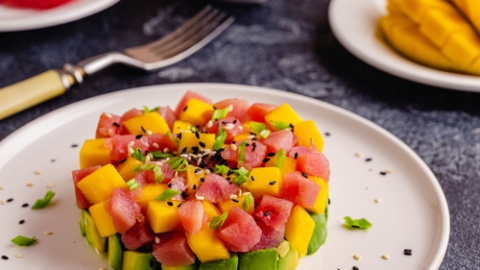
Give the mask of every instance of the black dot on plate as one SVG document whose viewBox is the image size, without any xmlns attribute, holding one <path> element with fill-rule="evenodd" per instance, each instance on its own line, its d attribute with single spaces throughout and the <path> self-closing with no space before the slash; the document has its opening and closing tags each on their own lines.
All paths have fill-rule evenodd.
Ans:
<svg viewBox="0 0 480 270">
<path fill-rule="evenodd" d="M 8 260 L 10 258 L 8 256 L 4 255 L 3 255 L 0 257 L 4 260 Z"/>
<path fill-rule="evenodd" d="M 25 222 L 25 220 L 23 219 L 19 221 L 19 224 L 24 224 Z"/>
</svg>

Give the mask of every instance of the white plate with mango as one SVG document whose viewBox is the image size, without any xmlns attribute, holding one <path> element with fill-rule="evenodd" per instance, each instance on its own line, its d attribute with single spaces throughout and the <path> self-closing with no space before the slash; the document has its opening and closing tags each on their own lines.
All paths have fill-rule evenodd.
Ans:
<svg viewBox="0 0 480 270">
<path fill-rule="evenodd" d="M 428 85 L 455 90 L 480 92 L 480 38 L 478 34 L 480 27 L 480 16 L 476 15 L 480 10 L 480 2 L 467 0 L 333 0 L 330 5 L 329 12 L 330 25 L 334 34 L 342 45 L 354 55 L 372 66 L 401 78 Z"/>
</svg>

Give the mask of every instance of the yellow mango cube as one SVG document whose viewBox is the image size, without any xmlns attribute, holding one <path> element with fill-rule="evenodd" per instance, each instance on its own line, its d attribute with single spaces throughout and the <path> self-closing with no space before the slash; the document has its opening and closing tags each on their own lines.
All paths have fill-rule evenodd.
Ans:
<svg viewBox="0 0 480 270">
<path fill-rule="evenodd" d="M 315 202 L 313 206 L 306 209 L 308 210 L 315 213 L 321 214 L 325 213 L 325 210 L 328 202 L 329 194 L 329 187 L 328 182 L 327 182 L 321 178 L 312 176 L 307 177 L 310 179 L 320 186 L 320 190 Z"/>
<path fill-rule="evenodd" d="M 220 209 L 221 212 L 226 212 L 230 210 L 231 208 L 236 207 L 243 209 L 243 204 L 247 196 L 244 194 L 240 195 L 242 196 L 238 196 L 235 198 L 230 198 L 219 203 L 218 205 Z M 252 215 L 253 215 L 255 208 L 255 204 L 252 202 L 247 209 L 246 212 Z"/>
<path fill-rule="evenodd" d="M 293 125 L 295 125 L 303 121 L 302 119 L 294 110 L 289 104 L 285 103 L 277 107 L 267 114 L 265 117 L 266 122 L 270 127 L 275 128 L 275 123 L 281 122 Z"/>
<path fill-rule="evenodd" d="M 79 159 L 80 169 L 83 169 L 89 167 L 98 165 L 102 166 L 110 163 L 110 151 L 104 144 L 104 139 L 102 138 L 100 139 L 90 139 L 85 141 L 80 150 L 79 155 Z"/>
<path fill-rule="evenodd" d="M 317 149 L 318 151 L 322 152 L 324 145 L 324 141 L 322 136 L 313 120 L 308 120 L 299 123 L 295 125 L 293 132 L 298 138 L 298 145 L 308 146 L 313 144 Z"/>
<path fill-rule="evenodd" d="M 195 98 L 191 98 L 186 105 L 182 111 L 179 116 L 179 120 L 185 121 L 190 123 L 194 125 L 201 125 L 205 123 L 209 120 L 207 117 L 208 113 L 214 111 L 214 107 L 210 104 L 203 101 Z"/>
<path fill-rule="evenodd" d="M 216 134 L 206 133 L 205 133 L 182 132 L 179 141 L 179 145 L 178 149 L 182 152 L 190 153 L 195 152 L 193 148 L 204 149 L 212 149 L 215 139 Z"/>
<path fill-rule="evenodd" d="M 124 162 L 117 166 L 117 170 L 121 176 L 124 180 L 124 181 L 128 181 L 133 178 L 134 178 L 137 172 L 132 171 L 138 166 L 141 166 L 143 163 L 137 159 L 133 158 L 134 157 L 129 156 Z"/>
<path fill-rule="evenodd" d="M 88 175 L 76 184 L 77 186 L 84 195 L 89 202 L 93 204 L 99 203 L 104 201 L 108 199 L 115 188 L 126 188 L 127 186 L 125 182 L 121 176 L 112 164 L 107 164 Z"/>
<path fill-rule="evenodd" d="M 462 31 L 452 34 L 448 41 L 446 43 L 442 50 L 443 54 L 454 63 L 462 68 L 466 69 L 470 67 L 474 61 L 479 57 L 480 53 L 480 40 L 477 34 L 472 30 L 468 31 Z"/>
<path fill-rule="evenodd" d="M 251 193 L 255 199 L 259 198 L 262 194 L 269 194 L 274 196 L 278 196 L 281 184 L 282 184 L 282 177 L 280 169 L 276 167 L 258 167 L 251 170 L 247 181 L 243 185 L 243 187 L 247 188 Z"/>
<path fill-rule="evenodd" d="M 139 134 L 143 135 L 147 135 L 151 133 L 154 134 L 164 134 L 170 131 L 170 129 L 164 118 L 157 112 L 151 112 L 134 117 L 124 122 L 126 129 L 132 134 L 139 135 Z"/>
<path fill-rule="evenodd" d="M 146 216 L 149 222 L 150 226 L 155 233 L 162 233 L 174 230 L 180 225 L 180 221 L 178 211 L 178 205 L 182 202 L 178 201 L 168 201 L 168 202 L 156 200 L 149 200 L 147 208 Z"/>
<path fill-rule="evenodd" d="M 190 247 L 197 257 L 201 263 L 212 261 L 221 260 L 230 258 L 230 254 L 228 250 L 220 239 L 215 235 L 215 231 L 210 229 L 208 225 L 202 228 L 198 233 L 194 234 L 186 233 L 187 241 Z"/>
<path fill-rule="evenodd" d="M 173 125 L 172 132 L 176 134 L 185 131 L 191 131 L 191 128 L 194 126 L 189 122 L 188 122 L 180 120 L 175 120 Z"/>
<path fill-rule="evenodd" d="M 147 209 L 149 201 L 153 200 L 157 197 L 167 189 L 167 184 L 147 183 L 149 184 L 144 185 L 142 188 L 141 196 L 138 198 L 138 202 L 142 209 Z"/>
<path fill-rule="evenodd" d="M 315 222 L 306 210 L 299 205 L 294 206 L 288 219 L 286 223 L 285 232 L 285 237 L 294 249 L 298 251 L 301 258 L 307 254 L 308 245 L 313 234 L 315 226 Z"/>
<path fill-rule="evenodd" d="M 206 175 L 204 170 L 196 166 L 189 164 L 186 171 L 187 175 L 187 193 L 189 194 L 193 194 L 198 187 L 200 186 L 202 177 L 204 179 Z"/>
<path fill-rule="evenodd" d="M 452 34 L 458 31 L 468 31 L 470 27 L 460 14 L 452 7 L 450 11 L 440 10 L 435 10 L 437 9 L 427 11 L 424 19 L 420 25 L 420 32 L 439 48 L 442 48 Z"/>
<path fill-rule="evenodd" d="M 213 218 L 214 217 L 221 215 L 222 213 L 217 207 L 216 205 L 208 201 L 204 200 L 202 200 L 202 202 L 205 214 L 207 215 L 207 221 L 210 222 Z"/>
<path fill-rule="evenodd" d="M 288 173 L 296 171 L 296 160 L 292 158 L 286 156 L 285 161 L 282 167 L 280 167 L 280 170 L 282 178 Z M 265 163 L 265 167 L 275 167 L 276 165 L 275 158 L 271 158 Z"/>
<path fill-rule="evenodd" d="M 111 216 L 106 209 L 105 206 L 104 202 L 100 202 L 91 206 L 89 209 L 89 211 L 93 219 L 98 232 L 102 237 L 106 237 L 114 234 L 118 232 L 117 231 L 114 225 L 113 220 Z"/>
</svg>

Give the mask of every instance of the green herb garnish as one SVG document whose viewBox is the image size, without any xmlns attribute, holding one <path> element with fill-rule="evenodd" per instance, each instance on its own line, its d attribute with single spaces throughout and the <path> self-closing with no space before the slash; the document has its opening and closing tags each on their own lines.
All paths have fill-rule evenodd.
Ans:
<svg viewBox="0 0 480 270">
<path fill-rule="evenodd" d="M 218 174 L 221 174 L 229 172 L 231 170 L 228 166 L 221 164 L 215 164 L 214 168 L 214 172 Z"/>
<path fill-rule="evenodd" d="M 233 180 L 233 182 L 239 186 L 241 185 L 248 180 L 249 172 L 248 170 L 242 167 L 242 168 L 237 169 L 233 170 L 236 175 L 236 176 Z"/>
<path fill-rule="evenodd" d="M 230 107 L 226 107 L 222 109 L 216 109 L 212 115 L 212 116 L 211 120 L 213 121 L 227 117 L 228 113 L 230 109 Z"/>
<path fill-rule="evenodd" d="M 167 201 L 171 199 L 177 195 L 182 193 L 183 192 L 173 189 L 167 189 L 154 199 L 162 201 Z"/>
<path fill-rule="evenodd" d="M 50 191 L 48 191 L 44 197 L 43 199 L 37 199 L 35 203 L 31 208 L 35 210 L 41 209 L 46 207 L 50 202 L 54 196 L 55 194 L 54 192 Z"/>
<path fill-rule="evenodd" d="M 133 170 L 133 172 L 138 172 L 148 170 L 154 170 L 155 180 L 157 183 L 161 183 L 163 181 L 164 177 L 163 172 L 159 166 L 155 164 L 151 163 L 147 164 L 145 164 L 138 166 L 136 166 Z"/>
<path fill-rule="evenodd" d="M 349 216 L 345 216 L 344 218 L 345 222 L 344 226 L 350 229 L 356 229 L 365 230 L 373 226 L 372 225 L 368 220 L 364 219 L 366 218 L 353 219 Z"/>
<path fill-rule="evenodd" d="M 286 153 L 284 149 L 282 148 L 276 153 L 275 158 L 275 166 L 279 168 L 282 168 L 285 162 L 286 158 Z"/>
<path fill-rule="evenodd" d="M 215 138 L 213 146 L 213 150 L 217 150 L 223 147 L 225 141 L 227 137 L 227 132 L 223 129 L 225 128 L 219 128 L 219 129 Z"/>
<path fill-rule="evenodd" d="M 215 230 L 221 228 L 226 220 L 228 216 L 228 211 L 224 212 L 219 216 L 217 216 L 213 217 L 209 225 L 210 229 Z"/>
<path fill-rule="evenodd" d="M 160 108 L 159 106 L 155 107 L 151 109 L 150 110 L 147 106 L 143 106 L 143 114 L 146 114 L 151 112 L 155 112 L 159 110 Z"/>
<path fill-rule="evenodd" d="M 138 147 L 134 149 L 134 151 L 131 156 L 136 159 L 142 162 L 143 164 L 145 161 L 145 155 L 144 155 L 139 147 Z"/>
<path fill-rule="evenodd" d="M 244 200 L 242 204 L 242 209 L 245 211 L 247 211 L 252 204 L 254 203 L 254 199 L 252 194 L 250 193 L 246 194 Z"/>
<path fill-rule="evenodd" d="M 165 152 L 159 151 L 161 150 L 158 150 L 154 151 L 150 152 L 150 153 L 154 159 L 163 159 L 169 157 L 173 157 L 174 155 L 173 153 Z"/>
<path fill-rule="evenodd" d="M 247 143 L 248 142 L 244 141 L 239 145 L 238 146 L 238 161 L 237 159 L 238 166 L 239 166 L 245 162 L 246 154 L 246 145 Z"/>
<path fill-rule="evenodd" d="M 265 139 L 269 136 L 271 132 L 264 123 L 252 121 L 249 122 L 249 123 L 252 130 L 256 133 L 260 135 L 261 137 Z"/>
<path fill-rule="evenodd" d="M 17 245 L 22 246 L 29 246 L 35 243 L 36 243 L 37 240 L 35 236 L 30 238 L 22 235 L 18 235 L 18 236 L 12 239 L 11 238 L 11 242 Z"/>
<path fill-rule="evenodd" d="M 270 121 L 270 123 L 276 130 L 280 130 L 287 129 L 292 127 L 291 123 L 280 121 Z"/>
<path fill-rule="evenodd" d="M 179 172 L 183 172 L 187 170 L 189 164 L 188 161 L 183 158 L 184 157 L 178 156 L 180 157 L 175 157 L 171 158 L 166 162 L 170 163 L 170 168 Z"/>
<path fill-rule="evenodd" d="M 139 187 L 139 183 L 134 179 L 136 178 L 132 178 L 132 179 L 126 182 L 127 186 L 128 186 L 130 191 L 131 191 Z"/>
</svg>

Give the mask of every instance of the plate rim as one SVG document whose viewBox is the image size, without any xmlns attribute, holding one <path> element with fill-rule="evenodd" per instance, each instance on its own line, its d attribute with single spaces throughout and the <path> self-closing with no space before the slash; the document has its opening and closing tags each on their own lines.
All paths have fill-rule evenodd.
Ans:
<svg viewBox="0 0 480 270">
<path fill-rule="evenodd" d="M 30 130 L 43 125 L 47 122 L 51 122 L 55 118 L 62 120 L 46 129 L 41 132 L 47 133 L 51 130 L 65 123 L 73 121 L 90 112 L 83 110 L 84 114 L 77 114 L 75 119 L 60 116 L 67 115 L 71 112 L 79 112 L 84 105 L 93 102 L 100 102 L 109 99 L 115 100 L 115 96 L 122 96 L 126 93 L 138 90 L 151 91 L 149 90 L 161 91 L 169 88 L 184 89 L 206 88 L 223 89 L 227 88 L 251 92 L 260 91 L 269 95 L 273 95 L 285 98 L 291 98 L 314 105 L 322 107 L 332 112 L 353 120 L 376 132 L 377 132 L 403 150 L 425 174 L 428 179 L 428 183 L 433 189 L 437 201 L 438 200 L 442 223 L 441 238 L 438 244 L 438 249 L 431 261 L 432 263 L 431 267 L 439 268 L 443 260 L 449 243 L 450 225 L 450 218 L 448 204 L 444 193 L 437 178 L 427 165 L 409 146 L 387 130 L 375 123 L 359 115 L 338 106 L 314 98 L 299 94 L 271 88 L 259 86 L 223 83 L 211 83 L 201 82 L 197 83 L 176 83 L 136 87 L 128 88 L 95 96 L 81 100 L 57 109 L 29 122 L 12 133 L 0 141 L 0 149 L 7 149 L 3 152 L 8 154 L 9 146 L 12 150 L 16 141 L 24 141 Z M 3 167 L 4 166 L 0 166 L 0 171 Z"/>
<path fill-rule="evenodd" d="M 340 43 L 343 46 L 352 54 L 364 62 L 380 70 L 403 79 L 431 86 L 452 90 L 474 92 L 480 92 L 480 78 L 477 76 L 456 73 L 438 70 L 421 65 L 407 59 L 394 52 L 391 48 L 380 42 L 376 36 L 377 30 L 377 26 L 367 27 L 368 30 L 361 33 L 356 33 L 350 30 L 355 27 L 358 31 L 358 26 L 352 24 L 360 24 L 360 26 L 365 26 L 371 24 L 365 20 L 356 20 L 356 19 L 374 14 L 378 18 L 371 18 L 376 23 L 382 14 L 376 7 L 378 5 L 386 6 L 386 0 L 331 0 L 328 11 L 329 24 L 334 35 Z M 348 20 L 345 20 L 346 13 L 348 13 Z M 343 7 L 348 4 L 349 10 Z M 361 35 L 364 40 L 357 39 Z M 347 23 L 340 23 L 341 20 Z M 366 14 L 368 9 L 370 14 Z M 390 60 L 390 63 L 385 60 L 386 59 Z M 360 6 L 364 6 L 359 8 L 355 9 Z M 383 13 L 385 9 L 383 6 Z"/>
<path fill-rule="evenodd" d="M 28 19 L 23 18 L 18 18 L 3 20 L 0 19 L 0 32 L 10 32 L 32 30 L 50 27 L 67 23 L 87 17 L 110 7 L 119 2 L 121 0 L 98 0 L 94 1 L 88 0 L 76 0 L 51 9 L 41 10 L 14 8 L 0 6 L 2 12 L 7 12 L 11 10 L 15 12 L 19 12 L 23 16 L 29 16 Z"/>
</svg>

